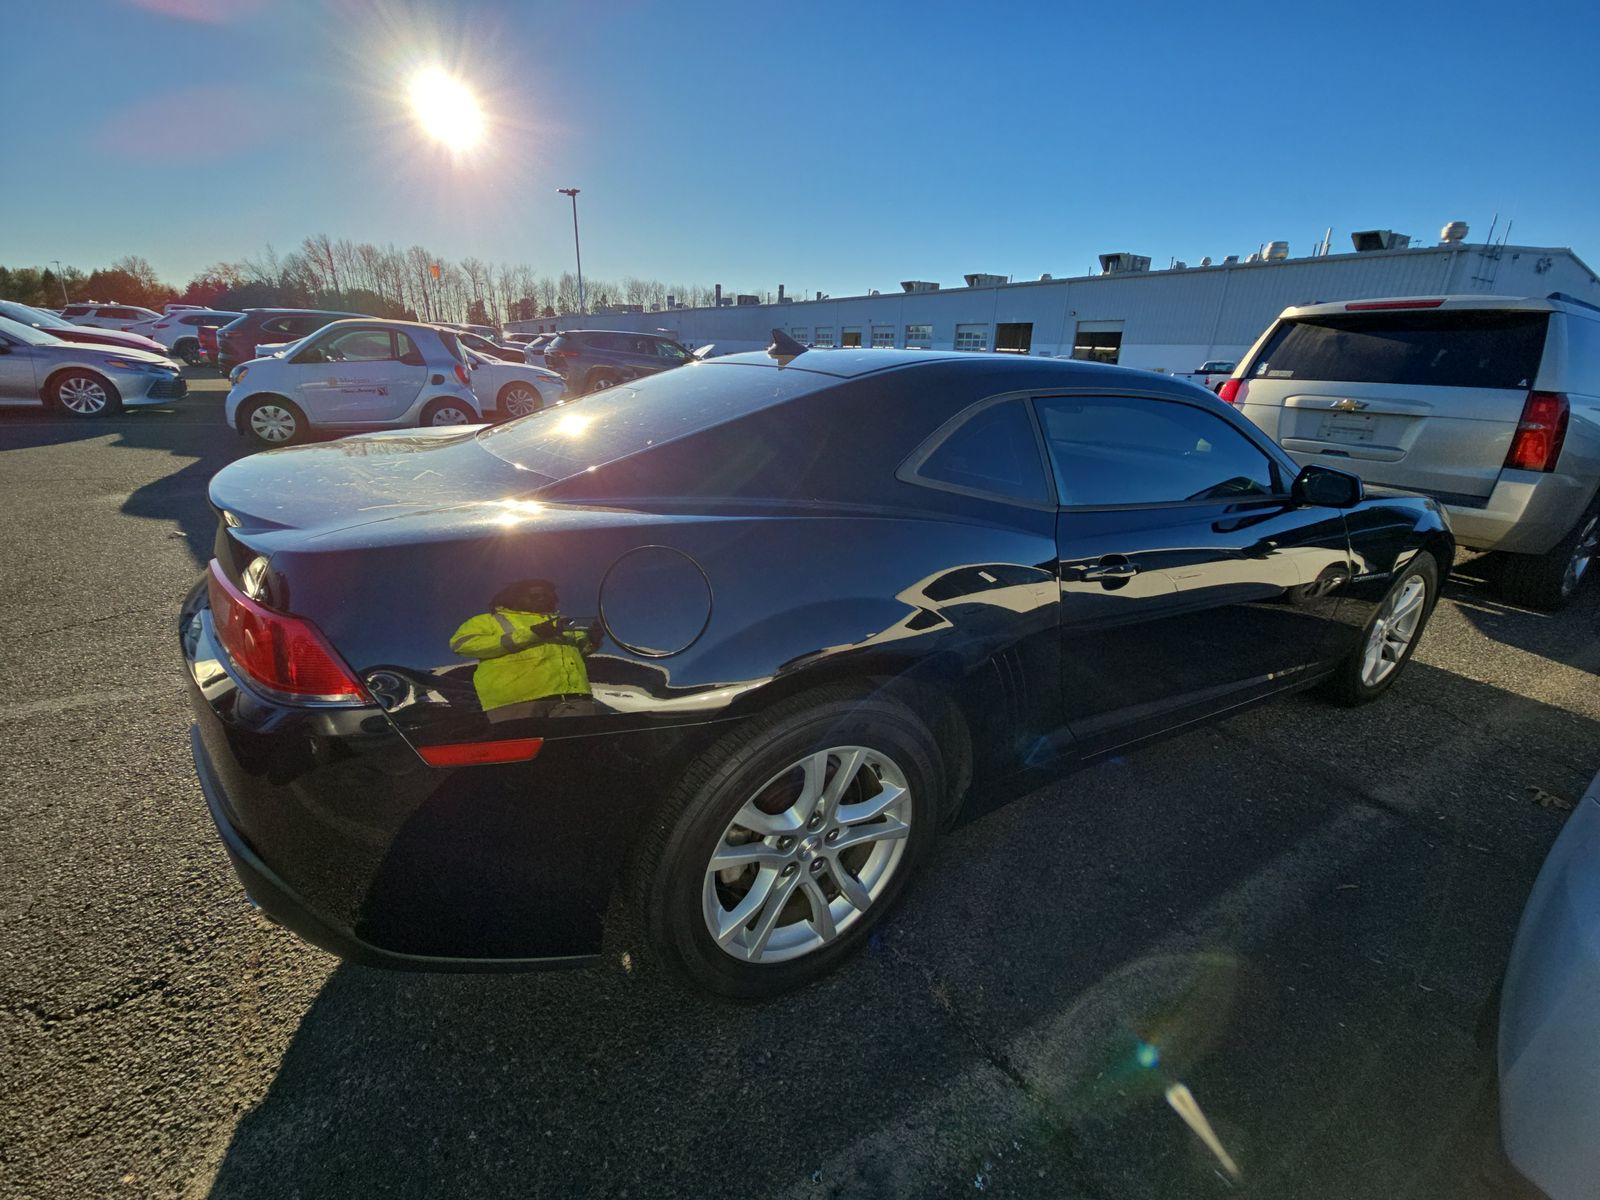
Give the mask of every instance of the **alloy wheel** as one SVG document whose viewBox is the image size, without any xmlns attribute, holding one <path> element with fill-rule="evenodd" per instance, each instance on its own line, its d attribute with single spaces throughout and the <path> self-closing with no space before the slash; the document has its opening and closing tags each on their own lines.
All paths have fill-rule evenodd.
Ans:
<svg viewBox="0 0 1600 1200">
<path fill-rule="evenodd" d="M 1572 555 L 1567 564 L 1561 586 L 1562 595 L 1568 597 L 1575 592 L 1600 549 L 1600 513 L 1591 515 L 1581 531 Z"/>
<path fill-rule="evenodd" d="M 798 958 L 833 941 L 863 917 L 886 890 L 904 856 L 915 809 L 903 770 L 881 751 L 859 746 L 840 746 L 814 752 L 775 775 L 742 806 L 719 839 L 704 871 L 703 914 L 709 934 L 722 950 L 740 961 L 770 963 Z"/>
<path fill-rule="evenodd" d="M 297 423 L 294 414 L 282 406 L 274 404 L 263 404 L 252 411 L 249 418 L 249 424 L 253 433 L 263 441 L 275 443 L 285 443 L 291 440 L 296 433 Z"/>
<path fill-rule="evenodd" d="M 1362 660 L 1361 681 L 1365 687 L 1375 687 L 1385 679 L 1400 665 L 1416 633 L 1426 609 L 1427 583 L 1422 575 L 1415 574 L 1406 578 L 1400 586 L 1392 591 L 1380 607 L 1369 633 Z"/>
<path fill-rule="evenodd" d="M 506 392 L 502 407 L 507 414 L 512 417 L 526 416 L 538 410 L 542 405 L 539 395 L 530 388 L 522 387 L 513 387 Z"/>
<path fill-rule="evenodd" d="M 88 376 L 70 376 L 60 382 L 57 393 L 58 402 L 73 413 L 83 416 L 99 415 L 105 411 L 109 403 L 109 398 L 103 385 Z"/>
</svg>

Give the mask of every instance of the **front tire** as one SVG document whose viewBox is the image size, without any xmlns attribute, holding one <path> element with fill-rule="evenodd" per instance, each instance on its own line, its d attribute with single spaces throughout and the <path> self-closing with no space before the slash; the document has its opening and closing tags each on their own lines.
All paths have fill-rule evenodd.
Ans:
<svg viewBox="0 0 1600 1200">
<path fill-rule="evenodd" d="M 1600 553 L 1600 501 L 1583 513 L 1568 534 L 1544 555 L 1502 554 L 1496 590 L 1502 599 L 1520 606 L 1551 612 L 1564 608 L 1573 600 Z"/>
<path fill-rule="evenodd" d="M 584 395 L 611 388 L 621 382 L 621 377 L 614 372 L 607 370 L 596 370 L 590 372 L 585 381 Z"/>
<path fill-rule="evenodd" d="M 463 401 L 447 397 L 434 400 L 425 407 L 420 417 L 419 426 L 424 428 L 476 424 L 479 420 L 477 414 Z"/>
<path fill-rule="evenodd" d="M 260 396 L 249 401 L 240 413 L 239 422 L 241 430 L 258 446 L 269 449 L 295 444 L 304 440 L 310 431 L 310 425 L 301 409 L 290 400 L 277 396 Z"/>
<path fill-rule="evenodd" d="M 70 369 L 53 376 L 48 382 L 44 391 L 47 402 L 71 416 L 89 419 L 102 417 L 120 412 L 123 406 L 120 394 L 109 380 L 95 372 L 78 369 Z"/>
<path fill-rule="evenodd" d="M 943 765 L 934 739 L 918 716 L 890 698 L 834 688 L 798 697 L 750 721 L 712 747 L 686 772 L 642 841 L 635 872 L 635 902 L 649 952 L 689 984 L 726 998 L 754 1000 L 782 994 L 826 974 L 861 946 L 892 905 L 936 837 L 944 796 Z"/>
<path fill-rule="evenodd" d="M 1362 636 L 1323 687 L 1326 695 L 1337 704 L 1355 706 L 1373 701 L 1395 683 L 1413 654 L 1439 595 L 1439 570 L 1433 555 L 1421 550 L 1403 568 L 1362 631 Z"/>
</svg>

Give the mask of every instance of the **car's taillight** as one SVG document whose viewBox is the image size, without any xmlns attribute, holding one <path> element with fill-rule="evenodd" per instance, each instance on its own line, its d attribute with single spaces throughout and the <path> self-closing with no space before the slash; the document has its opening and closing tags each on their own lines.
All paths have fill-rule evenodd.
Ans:
<svg viewBox="0 0 1600 1200">
<path fill-rule="evenodd" d="M 274 611 L 245 596 L 225 576 L 219 563 L 213 559 L 209 567 L 208 590 L 213 625 L 218 641 L 234 665 L 263 688 L 284 699 L 299 701 L 371 703 L 365 687 L 309 621 L 289 614 Z"/>
<path fill-rule="evenodd" d="M 1222 383 L 1217 392 L 1220 399 L 1227 403 L 1236 405 L 1243 403 L 1243 392 L 1247 381 L 1241 379 L 1231 378 Z"/>
<path fill-rule="evenodd" d="M 463 364 L 457 363 L 454 368 L 455 374 L 462 385 L 466 386 L 470 386 L 470 376 L 466 368 Z"/>
<path fill-rule="evenodd" d="M 546 357 L 559 357 L 576 358 L 578 355 L 578 351 L 570 349 L 550 349 L 545 351 Z"/>
<path fill-rule="evenodd" d="M 1570 418 L 1570 407 L 1566 396 L 1562 393 L 1530 391 L 1504 464 L 1508 468 L 1547 472 L 1553 471 L 1560 454 Z"/>
<path fill-rule="evenodd" d="M 1373 301 L 1360 301 L 1347 303 L 1345 307 L 1346 311 L 1373 311 L 1438 308 L 1444 303 L 1443 298 L 1437 299 L 1408 299 Z"/>
</svg>

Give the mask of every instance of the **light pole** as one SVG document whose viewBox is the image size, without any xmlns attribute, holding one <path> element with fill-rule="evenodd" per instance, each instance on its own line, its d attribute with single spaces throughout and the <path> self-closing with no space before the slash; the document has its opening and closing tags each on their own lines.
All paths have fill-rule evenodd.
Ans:
<svg viewBox="0 0 1600 1200">
<path fill-rule="evenodd" d="M 55 266 L 59 285 L 62 293 L 63 307 L 66 307 L 69 302 L 61 265 L 59 260 L 52 260 L 53 265 Z"/>
<path fill-rule="evenodd" d="M 581 244 L 579 238 L 579 232 L 576 199 L 581 189 L 575 188 L 558 188 L 558 192 L 569 197 L 572 203 L 575 251 L 577 270 L 578 296 L 580 313 L 586 311 L 586 303 L 585 299 L 581 265 Z"/>
</svg>

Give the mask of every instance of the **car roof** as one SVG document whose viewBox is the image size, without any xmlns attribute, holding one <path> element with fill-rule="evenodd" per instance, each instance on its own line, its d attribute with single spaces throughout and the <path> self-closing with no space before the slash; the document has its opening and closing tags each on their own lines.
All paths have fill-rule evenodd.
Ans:
<svg viewBox="0 0 1600 1200">
<path fill-rule="evenodd" d="M 1074 380 L 1073 386 L 1085 383 L 1121 387 L 1158 388 L 1164 383 L 1209 394 L 1196 385 L 1146 371 L 1084 360 L 1052 358 L 1011 353 L 872 348 L 824 349 L 812 349 L 781 361 L 762 351 L 742 352 L 701 360 L 703 366 L 760 365 L 800 370 L 841 378 L 854 378 L 883 371 L 941 363 L 950 364 L 963 363 L 980 364 L 996 371 L 1031 375 L 1060 375 L 1064 387 L 1069 378 Z M 1032 382 L 1018 386 L 1037 386 Z"/>
<path fill-rule="evenodd" d="M 611 335 L 636 336 L 650 337 L 665 340 L 675 340 L 669 334 L 658 332 L 651 332 L 635 330 L 621 330 L 586 328 L 567 330 L 558 330 L 554 336 L 566 336 L 574 334 L 591 334 L 598 333 Z"/>
</svg>

